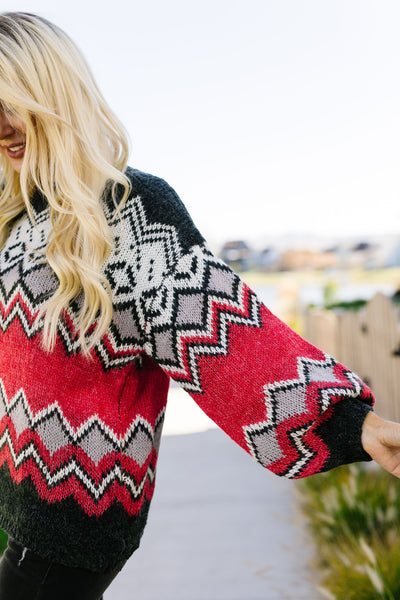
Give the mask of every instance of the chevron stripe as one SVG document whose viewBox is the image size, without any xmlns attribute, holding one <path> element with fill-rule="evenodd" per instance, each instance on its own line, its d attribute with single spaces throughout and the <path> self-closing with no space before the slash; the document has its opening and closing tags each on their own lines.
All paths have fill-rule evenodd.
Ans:
<svg viewBox="0 0 400 600">
<path fill-rule="evenodd" d="M 160 412 L 153 428 L 147 420 L 140 416 L 136 417 L 123 435 L 118 435 L 95 414 L 77 428 L 73 427 L 65 417 L 59 405 L 55 402 L 33 415 L 22 388 L 8 401 L 3 383 L 0 379 L 0 423 L 6 428 L 0 437 L 0 450 L 2 461 L 7 460 L 4 450 L 8 446 L 10 460 L 16 472 L 15 477 L 32 475 L 35 468 L 43 480 L 49 493 L 51 489 L 61 485 L 73 476 L 82 486 L 84 494 L 88 494 L 95 502 L 101 501 L 114 481 L 129 491 L 133 502 L 140 499 L 147 481 L 153 486 L 155 474 L 155 467 L 150 460 L 153 451 L 158 451 L 165 409 Z M 54 467 L 50 467 L 46 459 L 39 451 L 37 440 L 25 440 L 26 435 L 39 437 L 42 444 L 53 458 L 59 450 L 68 450 L 73 456 Z M 122 458 L 125 465 L 130 465 L 138 473 L 137 464 L 141 469 L 140 481 L 136 482 L 133 474 L 120 466 Z M 88 469 L 88 464 L 81 464 L 76 454 L 83 451 L 92 464 L 92 469 Z M 112 465 L 99 463 L 107 456 Z M 95 479 L 88 474 L 94 469 Z M 15 450 L 21 444 L 20 440 L 24 440 L 22 448 Z M 148 464 L 144 473 L 142 467 Z M 10 430 L 10 420 L 13 426 Z M 96 440 L 92 439 L 95 434 Z"/>
<path fill-rule="evenodd" d="M 264 386 L 266 413 L 266 420 L 243 427 L 244 436 L 250 453 L 257 461 L 273 470 L 273 466 L 288 460 L 288 456 L 296 452 L 296 458 L 283 472 L 278 465 L 276 472 L 289 478 L 297 477 L 314 457 L 316 453 L 305 442 L 306 435 L 314 424 L 319 415 L 323 414 L 334 402 L 334 398 L 358 398 L 361 392 L 362 384 L 358 376 L 339 365 L 340 373 L 334 370 L 338 364 L 331 356 L 325 355 L 324 361 L 301 357 L 297 359 L 298 378 L 276 382 Z M 308 401 L 308 392 L 314 383 L 318 383 L 318 399 L 313 402 Z M 283 441 L 279 434 L 281 429 L 286 432 L 291 444 L 287 445 L 285 434 Z"/>
<path fill-rule="evenodd" d="M 118 482 L 123 488 L 129 490 L 133 501 L 140 500 L 147 478 L 152 485 L 155 477 L 155 468 L 151 465 L 148 466 L 146 473 L 138 485 L 136 485 L 132 474 L 122 470 L 118 464 L 108 471 L 106 475 L 102 477 L 99 484 L 96 484 L 81 465 L 73 458 L 66 464 L 61 466 L 52 472 L 40 455 L 34 443 L 30 442 L 23 450 L 16 454 L 9 431 L 5 431 L 0 438 L 0 453 L 7 444 L 10 451 L 13 466 L 17 472 L 29 459 L 33 459 L 36 466 L 48 489 L 50 489 L 64 483 L 71 477 L 76 478 L 82 485 L 85 491 L 93 500 L 98 501 L 102 499 L 114 481 Z"/>
<path fill-rule="evenodd" d="M 147 330 L 149 340 L 144 347 L 147 353 L 156 357 L 158 363 L 189 392 L 202 393 L 201 379 L 198 367 L 198 357 L 203 356 L 227 355 L 229 351 L 229 325 L 234 324 L 257 328 L 261 327 L 260 304 L 254 293 L 221 261 L 216 258 L 202 245 L 193 248 L 191 253 L 182 258 L 175 273 L 169 278 L 158 292 L 151 306 L 150 315 L 151 326 Z M 163 351 L 159 349 L 165 339 L 170 345 L 171 350 L 163 355 Z M 218 276 L 220 289 L 216 289 L 215 281 Z"/>
<path fill-rule="evenodd" d="M 298 452 L 300 457 L 293 466 L 292 468 L 287 471 L 286 476 L 288 478 L 295 478 L 311 460 L 315 456 L 315 452 L 310 449 L 303 441 L 305 436 L 311 428 L 312 424 L 307 426 L 299 429 L 299 430 L 290 432 L 289 434 Z"/>
</svg>

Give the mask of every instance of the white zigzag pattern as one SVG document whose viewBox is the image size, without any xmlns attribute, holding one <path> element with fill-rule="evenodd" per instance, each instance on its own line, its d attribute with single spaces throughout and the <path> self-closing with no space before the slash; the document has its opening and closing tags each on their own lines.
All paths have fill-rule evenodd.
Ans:
<svg viewBox="0 0 400 600">
<path fill-rule="evenodd" d="M 185 353 L 185 341 L 198 337 L 207 339 L 204 344 L 189 345 L 188 349 L 189 373 L 181 359 L 181 365 L 172 367 L 169 362 L 160 360 L 159 364 L 169 371 L 173 372 L 174 377 L 191 375 L 192 382 L 180 381 L 181 385 L 188 391 L 198 393 L 202 391 L 199 373 L 197 365 L 197 357 L 205 355 L 226 355 L 229 350 L 228 327 L 229 323 L 260 327 L 260 320 L 258 312 L 258 301 L 255 297 L 251 304 L 252 312 L 251 316 L 245 317 L 234 313 L 233 310 L 244 311 L 245 307 L 246 285 L 236 275 L 232 273 L 238 283 L 237 296 L 237 302 L 232 298 L 228 300 L 220 294 L 216 293 L 207 295 L 206 321 L 201 325 L 201 329 L 186 329 L 182 332 L 176 331 L 176 347 L 178 357 L 183 357 Z M 168 290 L 168 298 L 166 307 L 161 315 L 153 319 L 153 326 L 171 322 L 174 298 L 178 291 L 187 289 L 203 291 L 199 282 L 203 282 L 206 263 L 215 265 L 220 268 L 226 269 L 226 265 L 214 257 L 205 255 L 203 247 L 193 247 L 193 255 L 197 257 L 198 267 L 194 280 L 188 279 L 184 283 L 174 280 L 172 288 Z M 219 333 L 218 342 L 209 343 L 209 339 L 215 334 L 215 325 L 214 321 L 215 311 L 214 306 L 219 303 L 228 304 L 230 312 L 226 312 L 222 309 L 218 311 Z M 153 353 L 151 342 L 144 345 L 149 354 Z M 189 260 L 186 255 L 184 261 Z"/>
<path fill-rule="evenodd" d="M 51 473 L 32 442 L 22 451 L 17 456 L 14 450 L 8 429 L 0 438 L 0 447 L 7 443 L 9 447 L 15 467 L 18 469 L 28 458 L 32 457 L 45 480 L 48 487 L 53 487 L 61 483 L 72 475 L 76 476 L 79 480 L 97 501 L 101 499 L 111 483 L 115 480 L 129 490 L 131 494 L 135 499 L 140 497 L 147 479 L 152 483 L 155 477 L 155 472 L 150 464 L 139 485 L 135 486 L 131 477 L 127 474 L 122 472 L 120 467 L 116 464 L 102 479 L 98 486 L 90 479 L 82 467 L 73 459 L 65 466 Z"/>
<path fill-rule="evenodd" d="M 142 352 L 143 348 L 142 344 L 134 344 L 130 343 L 124 344 L 119 343 L 115 338 L 110 329 L 107 333 L 107 337 L 114 352 L 118 353 L 123 356 L 116 357 L 111 359 L 110 354 L 103 341 L 102 341 L 96 346 L 96 350 L 100 356 L 102 361 L 106 368 L 110 368 L 119 366 L 123 366 L 130 362 Z"/>
<path fill-rule="evenodd" d="M 219 344 L 213 345 L 198 345 L 189 347 L 189 355 L 190 371 L 194 383 L 182 382 L 182 386 L 186 388 L 186 390 L 194 392 L 201 392 L 202 390 L 197 363 L 197 357 L 207 355 L 227 355 L 229 350 L 228 345 L 228 323 L 259 326 L 258 312 L 256 304 L 254 302 L 251 320 L 241 316 L 229 313 L 219 313 L 220 329 Z M 208 310 L 209 310 L 209 315 L 208 329 L 211 328 L 212 311 L 211 307 L 213 302 L 218 300 L 216 297 L 210 299 Z M 183 336 L 179 336 L 179 351 L 182 356 Z M 203 337 L 203 332 L 197 333 Z M 194 331 L 192 335 L 197 335 Z M 182 368 L 181 373 L 185 372 Z"/>
<path fill-rule="evenodd" d="M 38 311 L 39 305 L 33 306 L 21 286 L 18 285 L 15 290 L 15 293 L 6 305 L 1 297 L 0 300 L 4 307 L 4 312 L 8 312 L 7 318 L 3 319 L 0 310 L 0 328 L 4 333 L 17 316 L 28 338 L 30 338 L 41 330 L 43 326 L 43 319 L 34 319 L 31 321 L 22 307 L 19 302 L 16 302 L 12 309 L 9 308 L 15 300 L 15 299 L 19 294 L 25 303 L 30 314 L 33 315 Z"/>
<path fill-rule="evenodd" d="M 287 387 L 296 387 L 307 384 L 307 379 L 306 374 L 308 366 L 323 367 L 331 367 L 335 366 L 336 362 L 330 355 L 324 353 L 325 359 L 323 360 L 312 359 L 304 357 L 298 357 L 297 360 L 299 377 L 296 379 L 282 381 L 267 385 L 264 387 L 266 398 L 269 398 L 271 392 Z M 321 390 L 322 401 L 321 404 L 322 412 L 325 412 L 330 406 L 332 394 L 340 394 L 343 396 L 358 397 L 361 391 L 361 386 L 360 379 L 352 372 L 348 370 L 347 374 L 354 388 L 335 387 L 325 388 Z"/>
<path fill-rule="evenodd" d="M 248 448 L 252 456 L 258 461 L 257 451 L 252 440 L 252 434 L 268 431 L 269 435 L 276 426 L 276 407 L 273 398 L 273 393 L 293 388 L 295 396 L 296 389 L 308 384 L 306 373 L 307 373 L 307 367 L 332 367 L 337 363 L 331 356 L 325 354 L 325 360 L 319 360 L 302 357 L 297 357 L 298 373 L 298 379 L 284 380 L 264 386 L 268 420 L 247 426 L 243 427 L 244 434 Z M 332 397 L 336 395 L 351 398 L 358 398 L 361 391 L 361 381 L 355 373 L 347 370 L 346 374 L 353 387 L 335 386 L 320 389 L 320 414 L 322 414 L 330 407 Z M 299 458 L 285 475 L 288 478 L 292 478 L 298 475 L 315 454 L 303 443 L 303 438 L 313 425 L 313 423 L 299 430 L 295 431 L 289 432 L 299 454 Z"/>
<path fill-rule="evenodd" d="M 168 262 L 173 264 L 180 252 L 180 246 L 178 234 L 176 228 L 170 225 L 158 223 L 148 223 L 145 210 L 139 195 L 122 208 L 121 214 L 125 220 L 126 215 L 132 216 L 127 221 L 131 224 L 131 228 L 127 233 L 124 226 L 126 221 L 122 223 L 108 214 L 111 221 L 110 225 L 114 235 L 116 237 L 122 233 L 124 240 L 132 242 L 132 236 L 135 243 L 139 242 L 143 245 L 148 243 L 153 244 L 154 238 L 162 240 L 165 243 L 168 250 Z M 119 252 L 115 255 L 119 257 Z"/>
<path fill-rule="evenodd" d="M 29 427 L 34 428 L 47 417 L 55 413 L 57 413 L 63 426 L 68 433 L 72 443 L 78 442 L 95 423 L 106 435 L 119 446 L 123 447 L 129 440 L 133 431 L 137 428 L 140 423 L 147 431 L 150 437 L 154 440 L 154 432 L 152 427 L 148 421 L 139 415 L 131 424 L 123 436 L 119 436 L 96 415 L 93 415 L 86 421 L 76 429 L 70 424 L 56 400 L 50 405 L 33 415 L 28 403 L 23 389 L 18 390 L 12 399 L 8 403 L 3 381 L 0 378 L 0 394 L 7 413 L 8 415 L 20 401 L 29 420 Z M 165 412 L 165 409 L 162 409 L 156 420 L 156 429 Z"/>
<path fill-rule="evenodd" d="M 160 412 L 156 420 L 154 430 L 147 420 L 139 416 L 133 421 L 123 436 L 119 436 L 96 415 L 92 416 L 80 426 L 75 429 L 65 417 L 59 405 L 55 402 L 33 415 L 22 389 L 18 390 L 12 399 L 8 403 L 3 381 L 0 380 L 0 389 L 1 397 L 7 416 L 11 413 L 16 406 L 21 403 L 25 414 L 29 422 L 29 429 L 35 430 L 39 424 L 56 413 L 68 438 L 66 446 L 70 444 L 80 445 L 94 425 L 98 426 L 107 438 L 113 442 L 118 450 L 122 453 L 131 440 L 135 431 L 140 426 L 145 429 L 154 447 L 156 443 L 156 431 L 162 424 L 164 418 L 165 408 Z M 122 471 L 117 464 L 102 477 L 101 482 L 97 485 L 90 479 L 85 471 L 74 458 L 65 465 L 56 470 L 52 473 L 40 455 L 32 441 L 16 455 L 9 431 L 5 430 L 0 439 L 0 447 L 7 443 L 11 453 L 15 467 L 18 468 L 31 456 L 40 470 L 49 488 L 56 485 L 71 475 L 75 475 L 85 486 L 97 500 L 101 498 L 111 482 L 116 480 L 129 490 L 135 498 L 140 496 L 147 477 L 152 483 L 155 475 L 153 468 L 150 464 L 138 487 L 135 485 L 131 477 Z"/>
<path fill-rule="evenodd" d="M 311 429 L 312 425 L 311 424 L 297 431 L 289 433 L 301 457 L 293 466 L 289 471 L 286 476 L 286 477 L 290 479 L 295 477 L 307 464 L 311 460 L 315 453 L 303 443 L 302 439 L 305 434 Z"/>
</svg>

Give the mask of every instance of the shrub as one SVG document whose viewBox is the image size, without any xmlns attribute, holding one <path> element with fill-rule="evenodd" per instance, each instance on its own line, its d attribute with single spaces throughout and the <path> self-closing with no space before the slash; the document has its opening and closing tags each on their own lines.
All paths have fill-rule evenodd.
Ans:
<svg viewBox="0 0 400 600">
<path fill-rule="evenodd" d="M 321 585 L 320 590 L 324 597 L 330 600 L 395 600 L 400 598 L 400 484 L 396 478 L 383 471 L 368 465 L 352 465 L 339 468 L 298 482 L 302 511 L 306 515 L 312 535 L 316 544 L 318 557 L 316 561 L 321 573 Z"/>
</svg>

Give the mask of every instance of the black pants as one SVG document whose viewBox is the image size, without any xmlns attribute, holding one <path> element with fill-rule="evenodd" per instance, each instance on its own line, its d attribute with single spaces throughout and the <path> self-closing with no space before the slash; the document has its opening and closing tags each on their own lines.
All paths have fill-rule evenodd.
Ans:
<svg viewBox="0 0 400 600">
<path fill-rule="evenodd" d="M 13 539 L 9 539 L 7 548 L 0 561 L 0 600 L 102 600 L 102 595 L 123 566 L 123 563 L 117 567 L 104 573 L 97 573 L 79 568 L 71 568 L 55 563 L 51 560 L 42 558 L 28 549 L 24 548 Z"/>
</svg>

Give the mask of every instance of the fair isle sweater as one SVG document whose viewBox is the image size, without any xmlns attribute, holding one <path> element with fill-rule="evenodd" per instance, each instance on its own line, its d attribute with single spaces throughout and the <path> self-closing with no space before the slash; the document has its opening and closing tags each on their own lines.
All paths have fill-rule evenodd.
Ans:
<svg viewBox="0 0 400 600">
<path fill-rule="evenodd" d="M 127 170 L 133 189 L 118 218 L 113 220 L 114 205 L 105 200 L 104 210 L 112 231 L 115 247 L 102 269 L 112 289 L 114 313 L 111 325 L 88 359 L 79 352 L 75 327 L 79 298 L 73 302 L 60 320 L 55 350 L 47 354 L 41 346 L 42 321 L 35 318 L 40 308 L 57 287 L 57 279 L 43 257 L 50 228 L 49 213 L 44 197 L 34 194 L 32 201 L 36 225 L 25 211 L 14 222 L 0 259 L 0 526 L 23 545 L 62 564 L 103 571 L 128 558 L 139 545 L 154 490 L 156 465 L 170 377 L 186 390 L 211 419 L 258 462 L 276 474 L 292 478 L 305 477 L 347 462 L 369 459 L 360 442 L 363 419 L 373 404 L 373 396 L 357 375 L 297 335 L 266 308 L 232 270 L 209 251 L 179 198 L 165 181 L 131 168 Z"/>
</svg>

